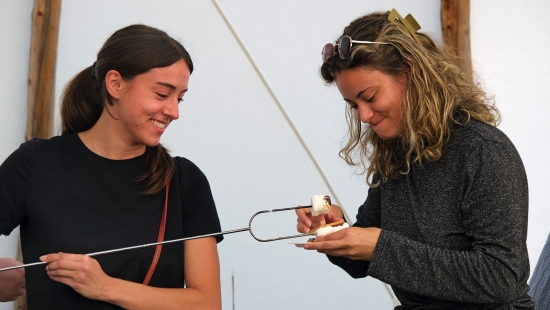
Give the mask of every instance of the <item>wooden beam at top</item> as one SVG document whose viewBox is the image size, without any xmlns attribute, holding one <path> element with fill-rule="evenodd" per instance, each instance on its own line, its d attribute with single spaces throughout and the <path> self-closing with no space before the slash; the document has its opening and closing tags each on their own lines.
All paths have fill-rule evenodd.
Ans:
<svg viewBox="0 0 550 310">
<path fill-rule="evenodd" d="M 470 0 L 441 0 L 441 22 L 443 42 L 459 57 L 459 61 L 457 64 L 462 71 L 471 78 L 473 79 L 471 54 L 470 33 Z"/>
<path fill-rule="evenodd" d="M 55 74 L 59 25 L 61 6 L 61 0 L 35 0 L 32 16 L 32 30 L 29 65 L 28 90 L 28 102 L 27 125 L 26 129 L 25 140 L 31 139 L 35 137 L 44 138 L 50 138 L 53 134 L 53 119 L 55 99 Z"/>
</svg>

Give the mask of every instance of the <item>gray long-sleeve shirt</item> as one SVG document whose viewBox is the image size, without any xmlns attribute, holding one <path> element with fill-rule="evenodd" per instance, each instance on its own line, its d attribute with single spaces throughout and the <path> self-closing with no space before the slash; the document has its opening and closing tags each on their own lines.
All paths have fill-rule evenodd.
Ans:
<svg viewBox="0 0 550 310">
<path fill-rule="evenodd" d="M 533 304 L 527 293 L 528 289 L 529 265 L 526 242 L 528 211 L 528 191 L 526 174 L 519 154 L 509 139 L 495 127 L 473 120 L 462 126 L 455 126 L 450 138 L 444 147 L 441 159 L 435 162 L 423 161 L 422 165 L 412 164 L 410 173 L 389 181 L 369 190 L 367 200 L 359 209 L 355 226 L 364 227 L 380 227 L 382 231 L 371 261 L 356 261 L 341 257 L 328 258 L 355 278 L 371 276 L 391 285 L 404 309 L 534 309 Z"/>
</svg>

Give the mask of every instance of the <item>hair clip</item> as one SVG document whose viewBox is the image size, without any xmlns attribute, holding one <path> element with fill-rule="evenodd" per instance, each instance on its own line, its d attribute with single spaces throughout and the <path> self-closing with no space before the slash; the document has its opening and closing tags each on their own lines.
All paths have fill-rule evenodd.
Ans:
<svg viewBox="0 0 550 310">
<path fill-rule="evenodd" d="M 416 34 L 416 30 L 417 32 L 421 27 L 415 19 L 411 14 L 409 14 L 404 18 L 397 12 L 395 8 L 390 11 L 388 11 L 388 21 L 395 24 L 396 18 L 400 20 L 405 26 L 413 37 L 418 43 L 420 43 L 419 39 Z"/>
</svg>

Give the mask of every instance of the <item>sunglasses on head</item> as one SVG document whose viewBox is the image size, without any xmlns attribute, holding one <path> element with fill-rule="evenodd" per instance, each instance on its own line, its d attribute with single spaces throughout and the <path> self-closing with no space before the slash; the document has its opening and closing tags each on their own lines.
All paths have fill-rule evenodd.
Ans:
<svg viewBox="0 0 550 310">
<path fill-rule="evenodd" d="M 323 47 L 322 52 L 322 59 L 324 63 L 331 57 L 335 55 L 337 50 L 339 55 L 341 59 L 348 59 L 351 49 L 352 43 L 369 44 L 388 44 L 384 42 L 360 41 L 353 40 L 348 36 L 342 36 L 336 45 L 332 43 L 328 43 Z"/>
</svg>

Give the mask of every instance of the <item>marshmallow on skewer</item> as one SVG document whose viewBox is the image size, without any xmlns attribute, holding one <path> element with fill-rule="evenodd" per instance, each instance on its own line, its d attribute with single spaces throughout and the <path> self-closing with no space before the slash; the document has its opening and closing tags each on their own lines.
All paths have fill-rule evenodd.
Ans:
<svg viewBox="0 0 550 310">
<path fill-rule="evenodd" d="M 315 195 L 311 197 L 312 212 L 312 216 L 317 216 L 323 214 L 328 214 L 330 210 L 331 202 L 330 197 L 327 195 Z"/>
</svg>

